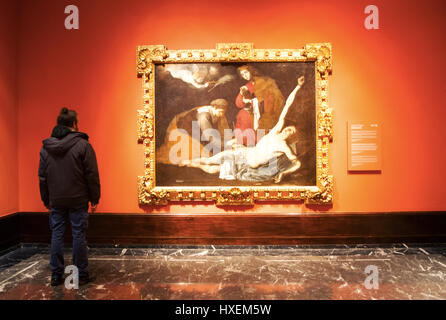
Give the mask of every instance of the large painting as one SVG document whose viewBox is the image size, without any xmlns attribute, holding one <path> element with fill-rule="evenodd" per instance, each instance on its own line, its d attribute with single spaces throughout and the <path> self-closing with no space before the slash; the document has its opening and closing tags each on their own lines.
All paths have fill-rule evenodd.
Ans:
<svg viewBox="0 0 446 320">
<path fill-rule="evenodd" d="M 144 109 L 139 112 L 139 125 L 138 140 L 145 145 L 146 152 L 145 171 L 139 182 L 139 198 L 141 204 L 167 204 L 169 200 L 215 200 L 219 205 L 234 204 L 253 204 L 257 200 L 290 200 L 303 199 L 310 203 L 331 203 L 332 178 L 328 173 L 328 143 L 331 138 L 331 111 L 328 107 L 327 95 L 328 85 L 327 77 L 331 71 L 331 44 L 311 44 L 300 50 L 255 50 L 251 44 L 218 44 L 216 50 L 168 50 L 163 46 L 138 46 L 138 73 L 143 79 Z"/>
</svg>

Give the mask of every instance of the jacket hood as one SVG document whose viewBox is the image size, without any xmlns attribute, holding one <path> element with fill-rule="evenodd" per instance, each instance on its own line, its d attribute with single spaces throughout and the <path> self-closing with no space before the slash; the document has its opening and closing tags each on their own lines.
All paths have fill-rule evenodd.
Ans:
<svg viewBox="0 0 446 320">
<path fill-rule="evenodd" d="M 71 131 L 68 127 L 62 126 L 56 126 L 53 130 L 52 136 L 50 138 L 43 140 L 43 146 L 49 153 L 56 154 L 64 154 L 74 146 L 80 139 L 84 139 L 88 141 L 88 135 L 84 133 L 75 131 Z"/>
<path fill-rule="evenodd" d="M 68 127 L 63 125 L 57 125 L 53 128 L 51 136 L 56 138 L 61 139 L 71 132 L 73 131 Z"/>
</svg>

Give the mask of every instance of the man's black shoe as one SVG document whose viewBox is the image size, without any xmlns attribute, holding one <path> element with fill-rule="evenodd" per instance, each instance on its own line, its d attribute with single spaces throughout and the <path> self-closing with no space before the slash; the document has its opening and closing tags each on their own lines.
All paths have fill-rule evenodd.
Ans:
<svg viewBox="0 0 446 320">
<path fill-rule="evenodd" d="M 64 284 L 64 280 L 62 276 L 55 276 L 51 278 L 51 286 L 57 286 L 62 284 L 63 282 Z"/>
</svg>

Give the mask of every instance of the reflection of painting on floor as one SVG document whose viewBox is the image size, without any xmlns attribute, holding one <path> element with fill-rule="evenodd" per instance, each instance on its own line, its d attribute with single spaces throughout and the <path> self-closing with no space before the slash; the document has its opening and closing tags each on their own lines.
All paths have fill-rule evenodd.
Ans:
<svg viewBox="0 0 446 320">
<path fill-rule="evenodd" d="M 314 62 L 299 62 L 297 63 L 275 63 L 223 64 L 219 63 L 199 64 L 173 64 L 157 65 L 155 73 L 156 179 L 158 186 L 281 185 L 295 185 L 308 186 L 316 184 L 315 93 Z"/>
</svg>

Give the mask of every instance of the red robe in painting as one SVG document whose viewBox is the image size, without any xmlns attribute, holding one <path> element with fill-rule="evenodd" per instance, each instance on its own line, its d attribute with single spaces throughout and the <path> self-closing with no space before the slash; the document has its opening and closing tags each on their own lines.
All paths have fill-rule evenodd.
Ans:
<svg viewBox="0 0 446 320">
<path fill-rule="evenodd" d="M 253 121 L 253 117 L 250 112 L 246 109 L 247 105 L 243 101 L 243 96 L 239 93 L 236 99 L 236 108 L 242 109 L 238 113 L 236 118 L 236 122 L 235 129 L 241 130 L 241 132 L 236 132 L 237 143 L 247 145 L 248 141 L 248 136 L 249 132 L 254 133 Z M 250 93 L 254 94 L 255 89 L 252 80 L 245 85 Z M 256 137 L 253 137 L 255 144 L 257 141 Z M 248 129 L 248 131 L 244 131 Z"/>
<path fill-rule="evenodd" d="M 254 79 L 250 81 L 245 85 L 250 93 L 254 95 L 258 100 L 258 102 L 263 104 L 263 112 L 259 121 L 258 130 L 260 129 L 264 130 L 265 135 L 277 122 L 285 101 L 283 96 L 275 81 L 271 78 L 263 76 L 254 76 Z M 240 110 L 236 120 L 236 129 L 239 128 L 240 130 L 253 129 L 254 125 L 253 116 L 249 111 L 243 109 L 246 105 L 243 101 L 243 96 L 239 93 L 236 99 L 236 105 Z M 236 137 L 238 143 L 242 143 L 246 145 L 248 139 L 240 134 Z M 255 134 L 254 144 L 258 141 L 258 134 Z"/>
</svg>

